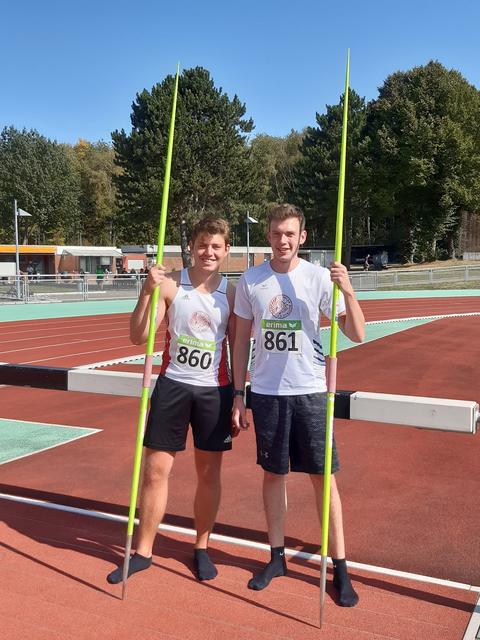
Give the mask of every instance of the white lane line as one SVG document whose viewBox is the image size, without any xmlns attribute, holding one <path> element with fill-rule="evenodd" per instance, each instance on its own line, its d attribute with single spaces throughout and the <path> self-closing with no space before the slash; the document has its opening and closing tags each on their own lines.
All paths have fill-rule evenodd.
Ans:
<svg viewBox="0 0 480 640">
<path fill-rule="evenodd" d="M 464 635 L 462 640 L 478 640 L 480 637 L 480 595 L 476 603 L 475 607 Z"/>
<path fill-rule="evenodd" d="M 480 316 L 480 312 L 468 312 L 466 313 L 458 313 L 437 315 L 421 316 L 413 316 L 398 318 L 366 321 L 365 325 L 370 325 L 385 324 L 403 322 L 410 322 L 425 320 L 432 321 L 449 318 L 458 318 L 476 316 Z M 326 331 L 330 329 L 330 324 L 321 327 L 320 331 Z"/>
<path fill-rule="evenodd" d="M 121 331 L 125 331 L 124 327 L 116 329 L 95 329 L 95 331 L 77 331 L 70 333 L 65 333 L 63 332 L 60 334 L 62 338 L 66 336 L 95 335 L 101 332 L 108 332 L 109 334 L 108 338 L 124 337 L 128 334 L 115 335 L 115 332 Z M 40 336 L 26 337 L 15 339 L 2 340 L 2 345 L 18 342 L 23 342 L 37 340 L 45 340 L 54 337 L 59 337 L 58 333 L 51 335 L 44 335 Z M 102 339 L 106 339 L 102 337 L 103 338 L 92 338 L 87 341 Z M 2 339 L 6 335 L 2 333 Z M 85 341 L 85 338 L 81 339 Z"/>
<path fill-rule="evenodd" d="M 100 338 L 85 339 L 75 340 L 67 342 L 57 342 L 52 344 L 33 346 L 23 348 L 19 348 L 6 351 L 0 351 L 0 355 L 25 351 L 35 350 L 47 348 L 54 348 L 63 347 L 67 345 L 73 345 L 73 344 L 97 342 L 110 340 L 110 336 L 105 336 Z M 119 336 L 115 336 L 116 339 L 128 338 L 130 334 L 124 334 Z"/>
<path fill-rule="evenodd" d="M 72 322 L 67 325 L 66 323 L 58 324 L 51 322 L 45 325 L 40 325 L 26 329 L 22 327 L 12 327 L 7 330 L 3 329 L 1 334 L 6 336 L 11 335 L 15 335 L 23 333 L 37 333 L 40 331 L 58 331 L 58 329 L 76 329 L 79 324 L 79 320 L 82 320 L 81 326 L 85 329 L 91 328 L 96 330 L 99 325 L 101 326 L 106 325 L 107 329 L 98 329 L 98 331 L 108 331 L 110 327 L 117 325 L 120 327 L 125 327 L 128 323 L 128 319 L 122 320 L 118 320 L 110 322 L 105 321 L 101 323 L 93 322 L 85 322 L 83 316 L 77 316 L 70 319 L 75 322 Z M 36 320 L 28 320 L 29 326 Z"/>
<path fill-rule="evenodd" d="M 44 320 L 33 320 L 25 321 L 26 325 L 20 324 L 20 321 L 13 321 L 10 323 L 2 323 L 2 325 L 9 324 L 16 325 L 8 328 L 8 333 L 28 333 L 35 332 L 37 333 L 41 330 L 51 330 L 74 329 L 79 326 L 79 322 L 81 322 L 81 326 L 95 328 L 99 326 L 107 326 L 108 327 L 116 325 L 123 326 L 128 325 L 128 319 L 123 320 L 111 320 L 105 319 L 97 321 L 89 321 L 92 317 L 75 316 L 67 319 L 71 322 L 59 323 L 53 322 L 43 325 L 37 323 L 44 322 Z"/>
<path fill-rule="evenodd" d="M 347 566 L 374 573 L 441 586 L 480 593 L 480 586 L 476 586 L 397 570 L 349 561 Z M 88 510 L 30 498 L 0 493 L 0 499 L 9 500 L 15 502 L 52 509 L 105 520 L 126 523 L 128 522 L 128 517 L 94 510 Z M 213 533 L 209 538 L 223 543 L 252 548 L 259 550 L 270 551 L 270 545 L 262 543 Z M 285 549 L 285 554 L 293 558 L 300 558 L 321 563 L 321 555 L 309 553 L 292 549 Z M 165 524 L 159 524 L 158 530 L 165 531 L 196 537 L 196 530 Z M 135 518 L 135 524 L 138 525 L 139 521 Z M 331 557 L 327 559 L 331 564 Z"/>
<path fill-rule="evenodd" d="M 81 340 L 76 340 L 59 344 L 57 341 L 57 343 L 25 348 L 15 349 L 7 351 L 0 351 L 0 355 L 12 353 L 16 353 L 22 351 L 33 350 L 53 347 L 57 347 L 61 346 L 82 343 L 86 340 L 80 339 Z"/>
<path fill-rule="evenodd" d="M 134 355 L 115 359 L 102 361 L 97 362 L 86 365 L 80 365 L 74 369 L 94 369 L 101 368 L 107 366 L 128 363 L 137 360 L 141 360 L 145 358 L 145 353 Z M 153 353 L 153 357 L 158 357 L 163 355 L 163 351 L 158 351 Z"/>
<path fill-rule="evenodd" d="M 104 348 L 95 350 L 78 352 L 72 353 L 66 355 L 40 359 L 28 361 L 21 362 L 15 364 L 33 364 L 42 362 L 46 362 L 52 360 L 61 360 L 66 358 L 70 358 L 74 356 L 80 356 L 89 354 L 94 353 L 102 353 L 111 350 L 118 350 L 122 348 L 126 348 L 128 346 L 124 345 L 125 346 L 118 346 L 110 348 Z"/>
<path fill-rule="evenodd" d="M 375 320 L 366 322 L 366 324 L 380 324 L 398 322 L 408 321 L 425 320 L 435 320 L 449 318 L 454 318 L 476 316 L 480 316 L 480 312 L 468 312 L 464 313 L 457 313 L 445 314 L 422 316 L 418 316 L 401 318 L 380 320 Z"/>
</svg>

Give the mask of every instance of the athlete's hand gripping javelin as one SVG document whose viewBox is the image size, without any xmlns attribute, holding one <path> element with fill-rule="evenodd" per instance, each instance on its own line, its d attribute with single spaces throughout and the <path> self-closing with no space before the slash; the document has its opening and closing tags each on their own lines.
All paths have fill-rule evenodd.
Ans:
<svg viewBox="0 0 480 640">
<path fill-rule="evenodd" d="M 341 330 L 349 339 L 355 342 L 362 342 L 365 336 L 365 322 L 362 310 L 355 296 L 354 290 L 348 274 L 347 268 L 340 262 L 335 261 L 331 263 L 330 275 L 332 282 L 336 283 L 340 290 L 344 296 L 346 311 L 338 317 L 338 323 Z"/>
<path fill-rule="evenodd" d="M 339 288 L 345 296 L 346 295 L 353 294 L 353 288 L 349 277 L 347 268 L 340 262 L 334 261 L 331 263 L 330 274 L 332 282 L 336 283 Z"/>
<path fill-rule="evenodd" d="M 130 321 L 130 338 L 133 344 L 141 345 L 146 343 L 149 329 L 150 305 L 155 289 L 160 288 L 158 302 L 156 309 L 156 328 L 157 330 L 165 314 L 167 306 L 174 297 L 176 290 L 175 283 L 171 273 L 167 273 L 166 268 L 161 264 L 151 267 L 143 285 L 138 301 Z"/>
<path fill-rule="evenodd" d="M 167 271 L 165 266 L 161 264 L 152 266 L 149 270 L 148 275 L 145 281 L 144 288 L 146 294 L 152 294 L 155 288 L 160 287 L 164 284 Z"/>
</svg>

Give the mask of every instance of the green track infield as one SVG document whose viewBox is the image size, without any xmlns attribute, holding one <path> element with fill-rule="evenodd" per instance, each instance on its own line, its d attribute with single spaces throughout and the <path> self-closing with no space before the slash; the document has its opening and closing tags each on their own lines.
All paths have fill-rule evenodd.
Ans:
<svg viewBox="0 0 480 640">
<path fill-rule="evenodd" d="M 420 318 L 411 320 L 398 320 L 378 323 L 372 322 L 366 324 L 365 338 L 363 343 L 355 343 L 351 341 L 343 334 L 339 330 L 337 348 L 338 352 L 352 348 L 371 341 L 380 339 L 408 329 L 414 328 L 433 321 L 435 319 Z M 330 338 L 330 327 L 321 330 L 320 334 L 324 353 L 328 353 Z"/>
<path fill-rule="evenodd" d="M 101 430 L 88 428 L 24 421 L 0 418 L 0 465 L 50 449 L 96 433 Z"/>
</svg>

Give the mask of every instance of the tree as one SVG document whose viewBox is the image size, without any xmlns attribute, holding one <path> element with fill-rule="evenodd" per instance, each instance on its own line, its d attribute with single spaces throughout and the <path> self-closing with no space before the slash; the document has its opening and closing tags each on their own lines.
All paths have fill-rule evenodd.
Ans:
<svg viewBox="0 0 480 640">
<path fill-rule="evenodd" d="M 64 147 L 40 135 L 37 131 L 24 129 L 19 131 L 13 127 L 5 127 L 0 135 L 0 232 L 3 241 L 13 241 L 13 199 L 17 198 L 18 206 L 32 214 L 32 218 L 28 218 L 28 227 L 24 232 L 28 241 L 62 243 L 77 238 L 79 223 L 79 211 L 78 206 L 79 184 L 78 177 Z"/>
<path fill-rule="evenodd" d="M 247 208 L 249 214 L 258 220 L 259 224 L 250 225 L 250 244 L 264 245 L 267 228 L 266 219 L 267 213 L 273 205 L 287 200 L 287 195 L 293 179 L 292 171 L 294 163 L 299 156 L 299 147 L 303 135 L 293 129 L 286 137 L 276 137 L 265 134 L 260 134 L 254 137 L 250 144 L 253 181 L 257 193 Z M 245 215 L 242 215 L 234 230 L 235 236 L 238 244 L 246 244 L 246 232 Z"/>
<path fill-rule="evenodd" d="M 98 142 L 93 144 L 81 139 L 73 148 L 74 158 L 80 178 L 80 189 L 79 206 L 81 211 L 82 233 L 85 240 L 91 243 L 110 245 L 115 243 L 117 205 L 116 200 L 116 190 L 112 178 L 119 173 L 114 161 L 114 152 L 111 146 L 104 142 Z"/>
<path fill-rule="evenodd" d="M 340 162 L 340 152 L 343 117 L 343 95 L 338 105 L 327 106 L 325 115 L 316 114 L 317 127 L 307 127 L 300 149 L 300 156 L 293 169 L 293 185 L 290 191 L 290 199 L 301 206 L 305 212 L 311 245 L 324 242 L 333 243 L 336 219 Z M 344 263 L 349 266 L 352 241 L 361 230 L 358 222 L 361 217 L 367 215 L 367 203 L 364 195 L 362 166 L 364 162 L 364 130 L 366 119 L 366 102 L 354 90 L 349 90 L 349 100 L 344 225 Z"/>
<path fill-rule="evenodd" d="M 185 70 L 179 80 L 179 86 L 170 196 L 169 217 L 167 237 L 170 242 L 181 241 L 185 264 L 187 261 L 187 249 L 180 230 L 181 225 L 191 224 L 207 213 L 222 215 L 234 223 L 240 214 L 259 201 L 259 177 L 251 160 L 251 151 L 247 144 L 247 134 L 253 130 L 253 120 L 245 118 L 246 109 L 237 96 L 230 99 L 221 88 L 216 88 L 208 70 L 198 67 Z M 162 83 L 156 84 L 151 91 L 144 90 L 136 96 L 131 115 L 132 130 L 128 135 L 124 130 L 112 132 L 116 161 L 121 170 L 116 179 L 119 193 L 119 203 L 125 237 L 151 241 L 156 237 L 161 197 L 174 78 L 168 75 Z"/>
<path fill-rule="evenodd" d="M 480 92 L 463 78 L 459 72 L 447 69 L 438 62 L 431 61 L 427 65 L 414 68 L 406 72 L 397 72 L 388 77 L 379 91 L 379 98 L 370 104 L 367 122 L 370 192 L 369 196 L 371 205 L 380 215 L 394 217 L 398 240 L 408 261 L 431 259 L 439 256 L 439 248 L 453 256 L 462 210 L 475 211 L 480 207 L 480 145 L 479 134 L 480 108 Z"/>
<path fill-rule="evenodd" d="M 258 170 L 262 177 L 264 192 L 264 198 L 267 203 L 277 203 L 286 202 L 288 194 L 292 191 L 294 178 L 293 173 L 293 168 L 300 155 L 300 147 L 303 137 L 303 133 L 293 130 L 285 137 L 276 137 L 263 134 L 258 135 L 253 139 L 251 144 L 253 159 L 258 165 Z"/>
</svg>

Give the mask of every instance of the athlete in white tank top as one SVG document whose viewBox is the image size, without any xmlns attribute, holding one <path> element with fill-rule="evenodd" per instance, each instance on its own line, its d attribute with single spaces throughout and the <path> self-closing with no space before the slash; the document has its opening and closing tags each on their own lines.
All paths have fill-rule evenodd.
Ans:
<svg viewBox="0 0 480 640">
<path fill-rule="evenodd" d="M 159 291 L 155 322 L 157 330 L 165 318 L 168 323 L 168 342 L 164 351 L 163 375 L 159 376 L 153 395 L 145 433 L 146 456 L 140 493 L 140 522 L 135 553 L 130 560 L 129 574 L 146 569 L 151 565 L 154 540 L 167 503 L 169 477 L 176 453 L 185 450 L 189 426 L 193 435 L 197 481 L 194 508 L 198 528 L 193 561 L 198 580 L 212 580 L 218 572 L 208 555 L 207 548 L 219 503 L 220 489 L 220 471 L 223 452 L 230 449 L 236 432 L 231 426 L 232 391 L 226 366 L 225 337 L 227 330 L 232 345 L 234 341 L 235 323 L 229 312 L 233 307 L 234 289 L 218 272 L 229 251 L 229 229 L 227 221 L 214 217 L 206 217 L 193 227 L 190 250 L 194 265 L 187 271 L 167 273 L 164 264 L 152 267 L 144 284 L 130 322 L 130 337 L 133 344 L 143 345 L 148 339 L 152 296 L 158 286 Z M 113 584 L 121 582 L 123 573 L 121 566 L 109 574 L 108 581 Z M 152 363 L 147 362 L 145 374 Z"/>
<path fill-rule="evenodd" d="M 168 325 L 161 369 L 161 373 L 173 380 L 199 386 L 227 386 L 230 382 L 230 373 L 227 365 L 226 334 L 230 311 L 227 295 L 227 279 L 223 277 L 217 289 L 211 293 L 200 293 L 193 287 L 187 269 L 182 269 L 177 292 L 167 311 L 167 319 Z"/>
</svg>

